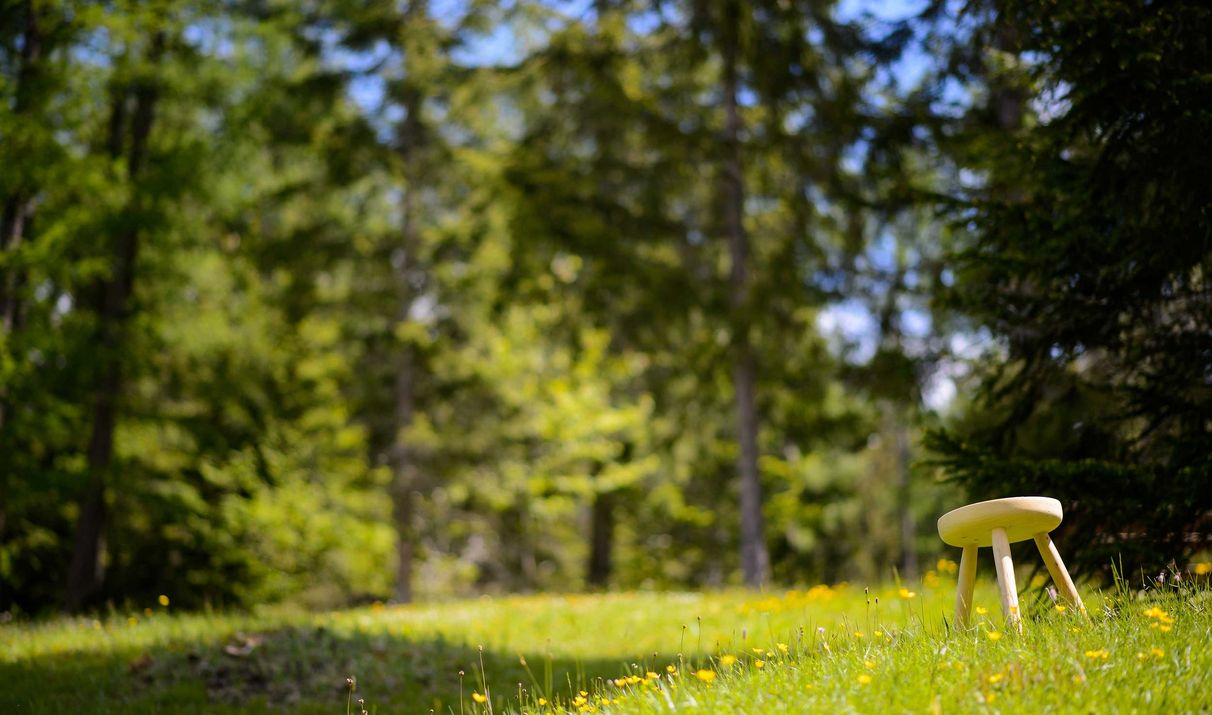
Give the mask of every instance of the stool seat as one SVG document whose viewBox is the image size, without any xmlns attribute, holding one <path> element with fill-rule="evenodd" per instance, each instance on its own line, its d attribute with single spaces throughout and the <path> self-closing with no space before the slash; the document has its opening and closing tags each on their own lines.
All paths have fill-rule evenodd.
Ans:
<svg viewBox="0 0 1212 715">
<path fill-rule="evenodd" d="M 1037 534 L 1051 532 L 1062 522 L 1062 504 L 1055 498 L 1033 496 L 1004 498 L 974 503 L 953 510 L 940 517 L 937 522 L 938 532 L 942 540 L 949 545 L 962 547 L 966 546 L 989 547 L 993 544 L 993 529 L 998 528 L 1003 529 L 1010 544 L 1031 539 Z"/>
</svg>

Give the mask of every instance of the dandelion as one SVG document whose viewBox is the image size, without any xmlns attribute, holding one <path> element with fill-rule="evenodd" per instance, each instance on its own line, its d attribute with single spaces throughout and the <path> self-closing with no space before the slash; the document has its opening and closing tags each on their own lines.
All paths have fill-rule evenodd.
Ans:
<svg viewBox="0 0 1212 715">
<path fill-rule="evenodd" d="M 170 600 L 168 596 L 164 594 L 160 594 L 158 598 L 158 602 L 160 606 L 165 607 L 169 606 Z"/>
<path fill-rule="evenodd" d="M 865 637 L 865 633 L 862 631 L 857 631 L 857 630 L 853 632 L 853 637 L 856 639 L 861 639 Z"/>
<path fill-rule="evenodd" d="M 757 655 L 760 656 L 764 655 L 766 653 L 765 649 L 757 647 L 756 647 L 752 649 L 752 652 Z"/>
<path fill-rule="evenodd" d="M 660 677 L 658 673 L 650 671 L 646 671 L 645 678 L 648 680 L 654 680 Z"/>
<path fill-rule="evenodd" d="M 986 634 L 989 640 L 996 641 L 1000 640 L 1002 637 L 1002 633 L 998 631 L 990 631 Z"/>
<path fill-rule="evenodd" d="M 917 594 L 915 592 L 903 587 L 898 590 L 898 593 L 901 599 L 913 599 Z"/>
<path fill-rule="evenodd" d="M 548 701 L 544 698 L 540 697 L 537 702 L 539 706 L 543 706 L 547 705 Z"/>
<path fill-rule="evenodd" d="M 1061 604 L 1054 605 L 1054 610 L 1059 613 L 1064 613 L 1067 609 L 1067 607 Z"/>
<path fill-rule="evenodd" d="M 958 569 L 958 564 L 950 559 L 942 558 L 937 561 L 936 566 L 938 572 L 945 573 L 956 573 Z"/>
<path fill-rule="evenodd" d="M 714 671 L 706 669 L 700 669 L 695 672 L 696 677 L 700 680 L 706 683 L 711 683 L 716 678 L 716 674 Z"/>
<path fill-rule="evenodd" d="M 778 643 L 777 648 L 784 654 L 788 654 L 789 650 L 787 644 L 783 643 Z"/>
<path fill-rule="evenodd" d="M 486 695 L 473 691 L 471 695 L 474 702 L 482 704 L 487 701 Z"/>
<path fill-rule="evenodd" d="M 872 681 L 872 677 L 865 673 L 863 673 L 858 676 L 857 680 L 859 684 L 864 685 L 870 684 Z"/>
<path fill-rule="evenodd" d="M 666 665 L 666 672 L 672 675 L 677 674 L 677 667 L 672 664 Z"/>
<path fill-rule="evenodd" d="M 1087 658 L 1094 659 L 1101 659 L 1106 660 L 1110 655 L 1109 651 L 1102 649 L 1095 650 L 1088 650 L 1083 653 Z"/>
<path fill-rule="evenodd" d="M 987 680 L 991 684 L 996 684 L 1002 681 L 1005 677 L 1005 673 L 996 673 L 989 676 Z"/>
<path fill-rule="evenodd" d="M 1156 658 L 1160 658 L 1164 656 L 1164 649 L 1157 647 L 1151 647 L 1151 655 Z"/>
<path fill-rule="evenodd" d="M 988 613 L 987 607 L 979 606 L 975 606 L 975 612 L 979 615 L 984 615 Z"/>
<path fill-rule="evenodd" d="M 734 655 L 728 654 L 720 657 L 719 660 L 720 665 L 724 667 L 729 667 L 736 663 L 737 659 Z"/>
<path fill-rule="evenodd" d="M 765 660 L 755 660 L 754 662 L 754 666 L 759 669 L 760 669 L 764 668 L 765 664 Z"/>
<path fill-rule="evenodd" d="M 1194 564 L 1192 570 L 1195 575 L 1206 575 L 1212 572 L 1212 562 L 1202 562 Z"/>
</svg>

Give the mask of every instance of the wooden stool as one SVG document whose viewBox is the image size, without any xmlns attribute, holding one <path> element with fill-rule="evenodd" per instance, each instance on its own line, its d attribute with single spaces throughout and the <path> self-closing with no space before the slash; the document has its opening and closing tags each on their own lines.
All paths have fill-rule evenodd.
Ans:
<svg viewBox="0 0 1212 715">
<path fill-rule="evenodd" d="M 961 628 L 968 625 L 977 564 L 978 547 L 993 546 L 998 583 L 1004 617 L 1021 632 L 1016 583 L 1009 544 L 1033 538 L 1048 570 L 1061 595 L 1074 607 L 1084 613 L 1084 606 L 1069 574 L 1049 533 L 1061 523 L 1063 517 L 1060 501 L 1047 497 L 1013 497 L 975 503 L 952 510 L 938 519 L 938 532 L 944 543 L 963 548 L 959 569 L 956 598 L 956 622 Z"/>
</svg>

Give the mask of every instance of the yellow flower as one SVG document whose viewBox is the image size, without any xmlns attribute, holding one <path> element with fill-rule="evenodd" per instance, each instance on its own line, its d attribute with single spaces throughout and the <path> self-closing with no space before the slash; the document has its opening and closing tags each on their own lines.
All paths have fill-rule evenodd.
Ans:
<svg viewBox="0 0 1212 715">
<path fill-rule="evenodd" d="M 1206 575 L 1212 572 L 1212 562 L 1201 562 L 1193 565 L 1193 572 L 1197 575 Z"/>
<path fill-rule="evenodd" d="M 864 660 L 864 666 L 869 669 L 873 669 L 876 665 L 874 661 L 868 660 Z"/>
<path fill-rule="evenodd" d="M 546 705 L 548 701 L 545 698 L 542 697 L 538 698 L 538 705 L 542 706 Z"/>
<path fill-rule="evenodd" d="M 613 679 L 612 683 L 618 687 L 622 687 L 627 684 L 627 680 L 624 676 L 619 678 Z"/>
<path fill-rule="evenodd" d="M 903 587 L 899 589 L 899 594 L 900 598 L 905 599 L 913 599 L 917 594 L 915 592 Z"/>
<path fill-rule="evenodd" d="M 158 598 L 158 603 L 163 607 L 167 607 L 170 602 L 169 596 L 162 594 Z"/>
<path fill-rule="evenodd" d="M 1002 633 L 998 631 L 988 631 L 987 636 L 990 640 L 995 641 L 999 640 L 1002 636 Z"/>
<path fill-rule="evenodd" d="M 1172 629 L 1172 627 L 1168 625 L 1161 625 L 1160 627 L 1159 625 L 1159 630 L 1164 633 L 1170 632 Z"/>
<path fill-rule="evenodd" d="M 666 666 L 666 671 L 671 674 L 676 674 L 677 672 L 677 667 L 671 664 L 670 664 Z"/>
<path fill-rule="evenodd" d="M 477 692 L 473 691 L 471 695 L 472 699 L 477 703 L 486 703 L 487 699 L 486 695 L 481 694 Z"/>
<path fill-rule="evenodd" d="M 698 679 L 704 682 L 709 683 L 713 681 L 716 677 L 716 673 L 714 671 L 705 669 L 698 669 L 695 674 Z"/>
<path fill-rule="evenodd" d="M 1087 658 L 1094 659 L 1101 659 L 1106 660 L 1110 655 L 1109 651 L 1102 649 L 1096 650 L 1087 650 L 1084 654 Z"/>
<path fill-rule="evenodd" d="M 994 684 L 998 683 L 1004 679 L 1005 675 L 1004 673 L 996 673 L 988 676 L 988 681 L 990 684 Z"/>
<path fill-rule="evenodd" d="M 857 679 L 859 684 L 866 685 L 872 682 L 871 676 L 865 673 L 861 673 Z"/>
<path fill-rule="evenodd" d="M 783 643 L 777 643 L 777 647 L 783 654 L 787 654 L 789 651 L 787 644 Z"/>
<path fill-rule="evenodd" d="M 649 680 L 654 680 L 660 677 L 658 673 L 650 671 L 646 671 L 645 677 Z"/>
<path fill-rule="evenodd" d="M 753 653 L 760 656 L 764 654 L 766 651 L 762 648 L 756 647 L 752 649 Z"/>
<path fill-rule="evenodd" d="M 1066 606 L 1065 606 L 1061 604 L 1057 604 L 1053 607 L 1058 613 L 1062 613 L 1066 611 L 1067 610 Z"/>
<path fill-rule="evenodd" d="M 719 660 L 720 665 L 724 667 L 729 667 L 736 663 L 737 658 L 733 655 L 727 654 L 720 657 Z"/>
<path fill-rule="evenodd" d="M 756 668 L 760 669 L 764 668 L 765 662 L 764 660 L 756 660 L 755 659 L 754 664 Z"/>
<path fill-rule="evenodd" d="M 854 631 L 853 633 L 853 637 L 857 639 L 861 639 L 865 637 L 865 633 L 862 631 Z"/>
<path fill-rule="evenodd" d="M 1164 650 L 1158 647 L 1152 647 L 1151 652 L 1152 656 L 1156 658 L 1160 658 L 1164 656 Z"/>
<path fill-rule="evenodd" d="M 956 573 L 958 569 L 958 564 L 954 561 L 944 558 L 937 560 L 936 568 L 939 572 L 946 573 Z"/>
<path fill-rule="evenodd" d="M 979 615 L 984 615 L 988 613 L 988 611 L 985 607 L 979 606 L 975 606 L 975 612 Z"/>
</svg>

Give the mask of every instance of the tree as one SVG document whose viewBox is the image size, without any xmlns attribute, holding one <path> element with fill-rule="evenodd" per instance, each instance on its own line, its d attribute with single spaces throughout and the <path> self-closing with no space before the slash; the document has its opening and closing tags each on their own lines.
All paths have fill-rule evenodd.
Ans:
<svg viewBox="0 0 1212 715">
<path fill-rule="evenodd" d="M 1208 355 L 1211 313 L 1206 281 L 1211 259 L 1208 195 L 1198 186 L 1208 167 L 1210 115 L 1192 108 L 1206 105 L 1208 89 L 1196 79 L 1212 65 L 1212 49 L 1200 27 L 1209 21 L 1209 9 L 1195 2 L 1133 7 L 1104 3 L 1082 3 L 1054 12 L 1033 2 L 1004 2 L 993 19 L 1002 43 L 1012 42 L 1017 52 L 1001 59 L 1020 63 L 1032 81 L 1023 122 L 1006 121 L 1005 101 L 990 109 L 1000 120 L 993 131 L 976 122 L 958 145 L 960 152 L 999 142 L 1008 149 L 993 155 L 984 184 L 966 197 L 964 218 L 973 222 L 973 238 L 956 258 L 961 267 L 953 302 L 999 338 L 984 376 L 981 406 L 967 428 L 934 435 L 942 464 L 976 496 L 1039 492 L 1057 495 L 1066 504 L 1065 530 L 1079 571 L 1105 572 L 1114 558 L 1153 570 L 1200 547 L 1189 535 L 1207 530 L 1209 496 Z M 994 90 L 991 102 L 1008 93 Z"/>
</svg>

